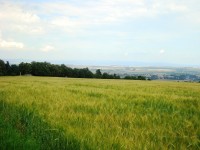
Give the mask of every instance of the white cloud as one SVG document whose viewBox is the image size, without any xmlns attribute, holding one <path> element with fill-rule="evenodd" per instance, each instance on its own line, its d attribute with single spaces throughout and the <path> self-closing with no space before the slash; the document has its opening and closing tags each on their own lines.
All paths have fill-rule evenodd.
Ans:
<svg viewBox="0 0 200 150">
<path fill-rule="evenodd" d="M 24 24 L 18 24 L 14 25 L 10 28 L 15 31 L 19 31 L 24 33 L 36 35 L 34 34 L 41 34 L 45 33 L 44 29 L 40 26 L 32 26 Z"/>
<path fill-rule="evenodd" d="M 53 27 L 54 25 L 54 29 L 61 29 L 67 32 L 80 32 L 81 30 L 89 27 L 107 24 L 113 24 L 117 22 L 121 22 L 131 20 L 140 19 L 146 17 L 159 17 L 163 14 L 174 14 L 176 13 L 185 15 L 191 12 L 185 1 L 181 2 L 177 0 L 165 0 L 167 1 L 154 0 L 150 3 L 145 0 L 114 0 L 116 1 L 110 0 L 98 0 L 96 1 L 92 1 L 82 2 L 78 5 L 73 3 L 63 2 L 56 2 L 58 3 L 50 2 L 41 4 L 42 13 L 47 16 L 51 16 L 49 20 L 48 20 Z"/>
<path fill-rule="evenodd" d="M 43 47 L 42 46 L 41 51 L 45 52 L 54 51 L 55 49 L 56 48 L 50 45 L 47 45 Z"/>
<path fill-rule="evenodd" d="M 179 2 L 173 1 L 161 1 L 155 0 L 153 4 L 152 5 L 152 12 L 153 12 L 157 15 L 169 13 L 184 13 L 188 12 L 188 8 L 187 5 Z"/>
<path fill-rule="evenodd" d="M 49 17 L 48 23 L 51 25 L 56 29 L 61 29 L 69 33 L 80 32 L 86 28 L 100 25 L 101 26 L 106 24 L 110 24 L 133 18 L 138 18 L 147 15 L 149 15 L 148 10 L 144 3 L 138 0 L 127 0 L 121 1 L 123 0 L 110 1 L 104 0 L 101 0 L 97 1 L 93 1 L 85 2 L 85 4 L 81 5 L 75 5 L 65 2 L 59 2 L 55 3 L 51 2 L 41 4 L 41 7 L 43 15 Z"/>
<path fill-rule="evenodd" d="M 0 39 L 0 48 L 4 48 L 7 49 L 12 48 L 19 49 L 23 49 L 24 48 L 24 44 L 20 42 L 11 41 L 7 41 L 2 39 Z"/>
<path fill-rule="evenodd" d="M 40 21 L 40 17 L 32 12 L 28 11 L 26 11 L 26 9 L 19 5 L 16 5 L 12 3 L 8 3 L 4 2 L 5 3 L 1 3 L 0 16 L 0 20 L 2 20 L 10 22 L 15 22 L 32 23 L 38 22 Z"/>
<path fill-rule="evenodd" d="M 165 52 L 164 48 L 163 50 L 162 48 L 159 53 L 162 54 L 166 53 Z"/>
<path fill-rule="evenodd" d="M 164 13 L 187 13 L 189 16 L 189 9 L 187 1 L 170 0 L 162 1 L 158 0 L 154 0 L 150 3 L 146 0 L 102 0 L 92 1 L 94 0 L 82 1 L 77 0 L 76 3 L 64 2 L 66 1 L 58 2 L 49 2 L 49 1 L 38 3 L 40 4 L 35 3 L 31 5 L 27 9 L 24 4 L 24 6 L 17 3 L 7 2 L 1 3 L 0 10 L 0 22 L 1 20 L 0 28 L 5 28 L 8 30 L 12 29 L 12 30 L 30 34 L 42 34 L 48 32 L 52 30 L 63 30 L 71 34 L 75 32 L 80 32 L 89 27 L 107 24 L 111 24 L 122 21 L 127 20 L 133 20 L 138 18 L 147 17 L 158 16 Z M 196 21 L 197 19 L 199 15 L 196 15 Z M 43 15 L 43 18 L 39 17 Z"/>
<path fill-rule="evenodd" d="M 178 5 L 173 3 L 169 5 L 168 8 L 169 10 L 177 12 L 187 12 L 188 10 L 187 6 L 183 5 Z"/>
<path fill-rule="evenodd" d="M 5 2 L 7 1 L 3 2 L 0 2 L 0 29 L 4 31 L 20 32 L 31 34 L 40 34 L 44 33 L 44 29 L 41 18 L 36 14 L 36 12 L 31 9 L 28 10 L 26 7 L 17 3 L 14 3 L 9 1 Z"/>
</svg>

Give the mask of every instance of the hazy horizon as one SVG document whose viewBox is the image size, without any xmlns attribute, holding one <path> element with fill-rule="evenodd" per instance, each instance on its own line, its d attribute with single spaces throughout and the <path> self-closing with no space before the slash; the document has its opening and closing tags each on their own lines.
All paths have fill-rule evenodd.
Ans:
<svg viewBox="0 0 200 150">
<path fill-rule="evenodd" d="M 22 62 L 26 62 L 30 63 L 34 61 L 41 62 L 47 62 L 53 64 L 64 64 L 70 66 L 84 66 L 88 67 L 93 66 L 111 66 L 128 67 L 173 67 L 178 68 L 178 67 L 182 68 L 187 67 L 195 67 L 200 68 L 200 65 L 186 64 L 185 65 L 183 64 L 179 65 L 181 64 L 164 63 L 154 62 L 148 63 L 150 62 L 137 62 L 131 61 L 133 62 L 126 61 L 121 62 L 123 61 L 104 61 L 105 62 L 97 61 L 77 61 L 73 60 L 69 61 L 65 60 L 44 60 L 40 59 L 38 60 L 20 59 L 3 59 L 4 62 L 9 61 L 10 64 L 18 64 Z"/>
<path fill-rule="evenodd" d="M 23 0 L 0 0 L 0 59 L 7 60 L 12 62 L 31 61 L 46 61 L 52 63 L 59 63 L 75 65 L 97 65 L 142 66 L 160 66 L 183 67 L 200 67 L 200 18 L 200 7 L 197 0 L 192 0 L 188 1 L 184 0 L 154 0 L 150 1 L 146 0 L 88 0 L 84 1 L 76 0 L 63 0 L 59 1 L 49 0 L 44 1 L 34 0 L 27 1 Z"/>
</svg>

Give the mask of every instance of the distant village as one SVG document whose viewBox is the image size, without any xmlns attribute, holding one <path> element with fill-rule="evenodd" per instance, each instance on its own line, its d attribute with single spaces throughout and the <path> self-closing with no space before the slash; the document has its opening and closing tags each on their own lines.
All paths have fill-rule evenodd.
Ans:
<svg viewBox="0 0 200 150">
<path fill-rule="evenodd" d="M 200 68 L 186 67 L 130 67 L 112 66 L 102 66 L 101 68 L 102 72 L 114 73 L 118 74 L 121 78 L 123 78 L 127 76 L 143 76 L 150 80 L 170 80 L 190 82 L 200 82 Z M 97 67 L 90 67 L 91 70 L 95 69 Z"/>
<path fill-rule="evenodd" d="M 134 74 L 137 76 L 139 75 L 144 76 L 149 79 L 154 80 L 175 80 L 180 81 L 178 80 L 189 82 L 193 82 L 200 81 L 200 76 L 196 75 L 188 74 L 161 74 L 157 73 L 159 74 Z M 127 76 L 127 74 L 122 75 L 125 76 Z"/>
</svg>

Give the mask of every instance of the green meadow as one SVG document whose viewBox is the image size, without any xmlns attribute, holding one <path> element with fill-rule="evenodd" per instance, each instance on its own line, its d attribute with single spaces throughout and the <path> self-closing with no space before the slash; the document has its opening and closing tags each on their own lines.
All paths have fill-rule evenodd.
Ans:
<svg viewBox="0 0 200 150">
<path fill-rule="evenodd" d="M 173 82 L 167 81 L 141 81 L 119 80 L 87 79 L 56 78 L 52 77 L 0 77 L 0 149 L 4 150 L 11 149 L 35 149 L 72 149 L 83 150 L 87 149 L 96 150 L 123 150 L 146 149 L 150 150 L 185 149 L 200 149 L 200 83 Z"/>
</svg>

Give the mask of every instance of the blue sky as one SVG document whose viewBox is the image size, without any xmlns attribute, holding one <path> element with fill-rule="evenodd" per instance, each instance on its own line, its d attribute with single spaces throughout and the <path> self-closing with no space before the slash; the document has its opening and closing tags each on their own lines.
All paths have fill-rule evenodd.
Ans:
<svg viewBox="0 0 200 150">
<path fill-rule="evenodd" d="M 28 1 L 22 0 L 0 0 L 0 58 L 6 60 L 29 60 L 70 63 L 72 64 L 97 65 L 166 65 L 189 66 L 200 66 L 200 5 L 198 5 L 198 0 L 115 0 L 61 0 L 63 1 L 47 0 L 43 1 L 37 0 Z"/>
</svg>

